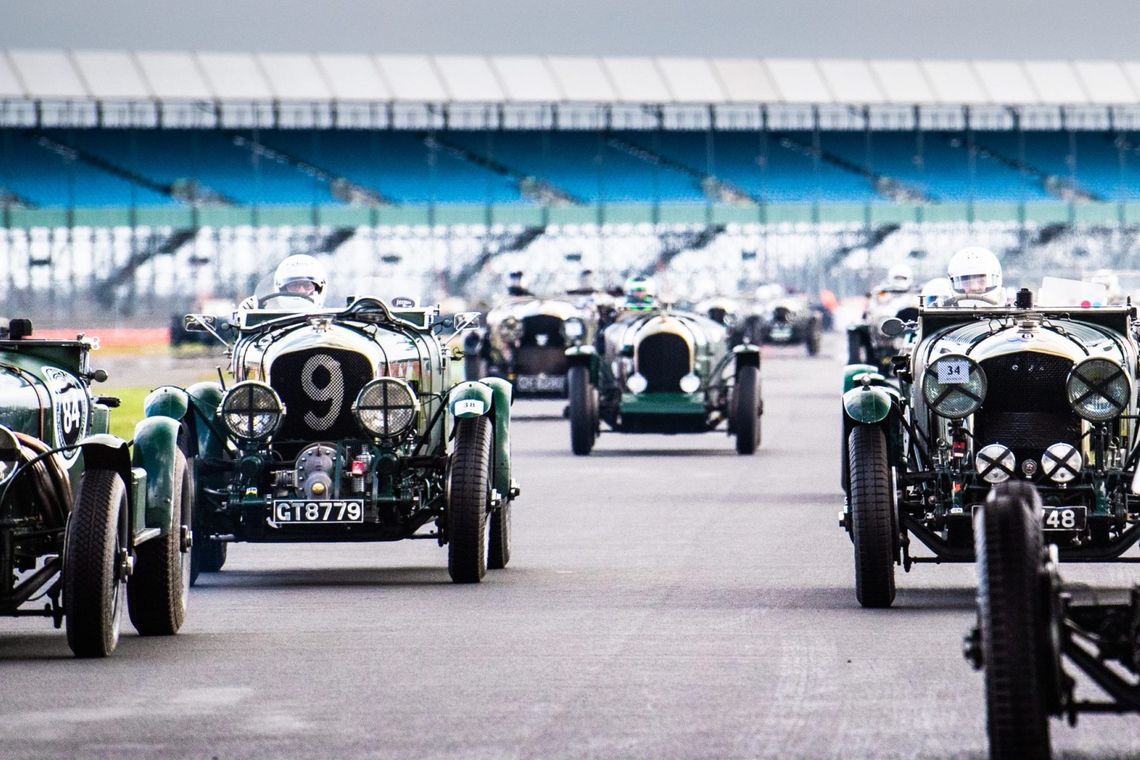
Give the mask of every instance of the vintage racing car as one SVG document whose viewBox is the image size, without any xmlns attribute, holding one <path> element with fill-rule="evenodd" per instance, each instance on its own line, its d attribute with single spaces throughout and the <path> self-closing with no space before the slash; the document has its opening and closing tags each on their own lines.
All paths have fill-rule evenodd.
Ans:
<svg viewBox="0 0 1140 760">
<path fill-rule="evenodd" d="M 90 383 L 106 380 L 106 372 L 91 368 L 90 353 L 98 344 L 94 339 L 44 340 L 33 338 L 29 319 L 0 320 L 0 585 L 0 616 L 50 616 L 58 628 L 65 621 L 68 644 L 77 657 L 108 656 L 118 645 L 123 606 L 141 635 L 165 635 L 177 633 L 186 614 L 193 501 L 190 472 L 180 445 L 180 424 L 171 420 L 144 420 L 135 427 L 133 446 L 109 434 L 110 411 L 119 400 L 92 394 Z"/>
<path fill-rule="evenodd" d="M 567 349 L 571 450 L 578 455 L 590 454 L 604 421 L 611 431 L 631 433 L 695 433 L 712 431 L 725 422 L 729 434 L 734 436 L 738 453 L 753 454 L 760 443 L 762 404 L 760 377 L 760 352 L 756 345 L 743 344 L 729 350 L 725 327 L 705 317 L 669 309 L 620 312 L 616 322 L 604 330 L 604 355 L 589 343 Z"/>
<path fill-rule="evenodd" d="M 1064 717 L 1073 725 L 1080 714 L 1140 712 L 1140 584 L 1134 585 L 1127 599 L 1104 600 L 1105 593 L 1090 594 L 1082 587 L 1065 590 L 1057 570 L 1056 547 L 1043 545 L 1043 503 L 1032 483 L 1009 480 L 995 487 L 975 516 L 978 624 L 966 635 L 964 653 L 975 669 L 984 669 L 988 736 L 992 759 L 1050 758 L 1049 716 Z M 1107 695 L 1109 699 L 1095 702 L 1076 698 L 1076 681 L 1064 665 L 1074 666 Z"/>
<path fill-rule="evenodd" d="M 839 521 L 854 543 L 856 595 L 864 607 L 889 607 L 895 596 L 894 565 L 974 560 L 971 513 L 994 484 L 1016 479 L 1036 484 L 1044 503 L 1043 524 L 1064 560 L 1109 562 L 1140 540 L 1140 505 L 1134 481 L 1140 450 L 1136 429 L 1137 353 L 1135 312 L 1131 307 L 1078 308 L 1033 306 L 1031 291 L 1021 290 L 1013 307 L 922 308 L 915 323 L 887 319 L 882 330 L 891 337 L 914 331 L 908 351 L 893 360 L 899 384 L 891 383 L 871 365 L 847 366 L 844 382 L 842 484 L 847 500 Z M 912 552 L 912 536 L 934 554 L 920 558 Z"/>
<path fill-rule="evenodd" d="M 319 542 L 430 539 L 448 547 L 448 569 L 455 582 L 480 582 L 486 570 L 506 567 L 510 557 L 510 506 L 519 491 L 511 476 L 510 441 L 511 385 L 499 378 L 463 382 L 462 350 L 436 338 L 445 325 L 434 308 L 394 308 L 375 298 L 355 298 L 346 308 L 292 310 L 280 308 L 272 294 L 259 298 L 262 307 L 238 313 L 231 371 L 236 383 L 203 382 L 185 389 L 162 387 L 147 401 L 146 414 L 179 420 L 195 433 L 199 506 L 195 528 L 194 573 L 218 571 L 225 562 L 227 542 Z M 216 329 L 216 317 L 188 315 L 190 329 Z M 478 315 L 460 314 L 451 328 L 473 327 Z"/>
<path fill-rule="evenodd" d="M 598 310 L 591 301 L 580 297 L 567 297 L 540 299 L 531 297 L 513 298 L 488 312 L 486 333 L 479 349 L 489 375 L 505 378 L 512 383 L 518 396 L 566 397 L 567 347 L 593 343 L 598 329 Z"/>
<path fill-rule="evenodd" d="M 919 305 L 919 294 L 911 291 L 900 291 L 881 290 L 869 294 L 868 302 L 861 321 L 847 327 L 848 364 L 872 364 L 880 373 L 889 374 L 891 370 L 890 360 L 903 348 L 903 337 L 885 335 L 878 329 L 883 320 L 892 317 L 908 322 L 916 319 Z"/>
</svg>

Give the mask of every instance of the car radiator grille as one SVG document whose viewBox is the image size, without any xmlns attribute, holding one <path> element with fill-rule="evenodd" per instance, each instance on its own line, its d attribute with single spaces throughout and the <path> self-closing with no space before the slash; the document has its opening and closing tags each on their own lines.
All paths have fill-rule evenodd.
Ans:
<svg viewBox="0 0 1140 760">
<path fill-rule="evenodd" d="M 322 348 L 286 354 L 275 360 L 270 369 L 271 386 L 277 391 L 286 407 L 286 414 L 277 440 L 329 440 L 360 436 L 360 432 L 351 412 L 351 407 L 363 385 L 373 378 L 373 369 L 368 358 L 354 351 Z"/>
<path fill-rule="evenodd" d="M 637 371 L 648 380 L 647 392 L 680 392 L 680 379 L 691 370 L 691 360 L 688 343 L 680 336 L 672 333 L 657 333 L 642 340 L 637 349 Z"/>
<path fill-rule="evenodd" d="M 983 361 L 981 365 L 987 377 L 988 389 L 982 406 L 975 416 L 975 433 L 979 447 L 992 443 L 1001 443 L 1013 449 L 1019 460 L 1026 456 L 1039 457 L 1041 452 L 1053 443 L 1066 442 L 1079 447 L 1081 434 L 1080 421 L 1069 405 L 1065 389 L 1065 382 L 1072 365 L 1068 359 L 1032 352 L 1020 352 Z"/>
<path fill-rule="evenodd" d="M 568 361 L 563 347 L 553 347 L 526 346 L 517 350 L 515 357 L 515 371 L 521 375 L 535 375 L 539 374 L 556 375 L 566 374 L 568 367 Z"/>
<path fill-rule="evenodd" d="M 522 319 L 523 332 L 520 342 L 521 347 L 532 346 L 556 348 L 565 348 L 565 342 L 562 332 L 562 320 L 556 317 L 545 315 L 532 315 Z"/>
</svg>

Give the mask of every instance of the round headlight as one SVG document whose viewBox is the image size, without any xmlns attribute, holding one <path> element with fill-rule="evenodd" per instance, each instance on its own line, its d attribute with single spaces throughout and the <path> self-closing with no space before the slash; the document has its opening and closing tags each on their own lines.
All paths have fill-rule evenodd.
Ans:
<svg viewBox="0 0 1140 760">
<path fill-rule="evenodd" d="M 1080 452 L 1072 445 L 1064 442 L 1051 445 L 1044 452 L 1041 458 L 1041 468 L 1044 475 L 1055 482 L 1060 483 L 1067 483 L 1077 478 L 1080 474 L 1083 463 L 1083 458 Z"/>
<path fill-rule="evenodd" d="M 640 394 L 646 391 L 648 387 L 648 379 L 639 373 L 635 373 L 629 377 L 626 383 L 627 388 L 634 394 Z"/>
<path fill-rule="evenodd" d="M 1004 445 L 995 443 L 984 446 L 980 449 L 975 457 L 975 466 L 980 476 L 985 481 L 992 484 L 1004 482 L 1015 474 L 1016 459 L 1014 453 Z"/>
<path fill-rule="evenodd" d="M 269 438 L 278 428 L 285 412 L 285 407 L 274 389 L 265 383 L 254 381 L 245 381 L 234 386 L 226 393 L 221 405 L 221 413 L 224 426 L 235 437 L 248 440 L 261 440 Z"/>
<path fill-rule="evenodd" d="M 520 320 L 515 317 L 511 316 L 504 319 L 500 324 L 498 329 L 502 339 L 508 342 L 513 342 L 521 339 L 523 332 L 523 326 Z"/>
<path fill-rule="evenodd" d="M 1093 422 L 1107 421 L 1116 418 L 1127 409 L 1131 395 L 1131 382 L 1124 369 L 1117 362 L 1104 358 L 1089 358 L 1075 366 L 1071 371 L 1066 382 L 1066 389 L 1069 401 L 1073 409 L 1080 417 Z"/>
<path fill-rule="evenodd" d="M 567 339 L 574 340 L 582 338 L 585 334 L 585 325 L 582 319 L 576 318 L 568 318 L 562 324 L 562 330 L 564 335 Z"/>
<path fill-rule="evenodd" d="M 679 384 L 682 391 L 686 393 L 695 393 L 701 388 L 701 382 L 699 376 L 693 373 L 688 373 L 682 377 Z"/>
<path fill-rule="evenodd" d="M 413 427 L 419 410 L 419 405 L 415 392 L 404 380 L 396 378 L 379 378 L 368 383 L 362 388 L 353 405 L 352 411 L 361 427 L 370 434 L 380 438 L 395 438 L 401 436 Z"/>
<path fill-rule="evenodd" d="M 986 376 L 979 365 L 968 357 L 958 354 L 948 354 L 940 357 L 930 364 L 924 373 L 923 388 L 924 399 L 936 414 L 949 419 L 961 419 L 974 413 L 981 405 L 985 397 L 987 386 Z"/>
</svg>

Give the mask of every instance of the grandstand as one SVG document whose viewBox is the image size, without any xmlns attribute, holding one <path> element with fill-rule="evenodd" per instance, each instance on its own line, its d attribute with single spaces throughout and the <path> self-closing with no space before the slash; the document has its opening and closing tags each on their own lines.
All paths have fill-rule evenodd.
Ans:
<svg viewBox="0 0 1140 760">
<path fill-rule="evenodd" d="M 520 266 L 550 288 L 586 265 L 617 279 L 630 271 L 655 271 L 691 285 L 693 272 L 706 272 L 699 289 L 730 289 L 750 279 L 781 277 L 807 288 L 825 284 L 853 292 L 899 258 L 933 274 L 954 247 L 968 241 L 988 242 L 1025 276 L 1057 263 L 1088 268 L 1118 264 L 1133 254 L 1140 222 L 1140 63 L 1100 61 L 967 61 L 509 57 L 0 50 L 0 281 L 5 283 L 4 311 L 36 307 L 49 321 L 72 322 L 79 308 L 115 320 L 140 320 L 207 295 L 239 296 L 281 256 L 300 250 L 326 254 L 337 268 L 431 298 L 458 292 L 477 298 L 497 291 L 502 273 Z"/>
</svg>

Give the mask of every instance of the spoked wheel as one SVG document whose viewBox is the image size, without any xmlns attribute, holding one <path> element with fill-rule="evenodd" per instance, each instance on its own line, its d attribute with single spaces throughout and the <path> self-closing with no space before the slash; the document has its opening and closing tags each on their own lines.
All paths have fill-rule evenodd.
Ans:
<svg viewBox="0 0 1140 760">
<path fill-rule="evenodd" d="M 744 366 L 739 369 L 732 398 L 733 429 L 735 434 L 736 453 L 743 455 L 753 455 L 761 442 L 761 417 L 759 368 L 751 366 Z"/>
<path fill-rule="evenodd" d="M 191 574 L 191 557 L 189 551 L 184 551 L 183 528 L 192 525 L 193 484 L 185 456 L 180 450 L 176 450 L 174 464 L 172 518 L 169 533 L 138 545 L 135 569 L 128 582 L 127 591 L 128 610 L 132 623 L 141 635 L 170 635 L 176 633 L 184 622 Z"/>
<path fill-rule="evenodd" d="M 502 506 L 492 511 L 489 517 L 489 539 L 487 561 L 487 569 L 501 569 L 506 567 L 510 560 L 511 552 L 511 505 L 509 501 L 505 501 Z"/>
<path fill-rule="evenodd" d="M 987 722 L 991 759 L 1000 760 L 1007 758 L 1049 758 L 1051 753 L 1048 723 L 1050 685 L 1048 662 L 1057 655 L 1050 651 L 1048 610 L 1043 599 L 1041 512 L 1041 501 L 1032 484 L 1012 480 L 994 487 L 975 519 L 975 543 L 978 578 L 977 600 L 986 686 Z"/>
<path fill-rule="evenodd" d="M 86 658 L 107 656 L 113 652 L 119 640 L 125 581 L 120 562 L 126 539 L 127 498 L 125 485 L 118 473 L 107 470 L 88 470 L 83 476 L 67 528 L 63 572 L 63 600 L 68 644 L 76 656 Z"/>
<path fill-rule="evenodd" d="M 491 487 L 490 476 L 492 457 L 492 434 L 490 420 L 485 417 L 459 420 L 456 432 L 456 444 L 449 475 L 449 495 L 447 508 L 448 568 L 452 580 L 457 583 L 476 583 L 481 581 L 487 569 L 487 526 Z"/>
<path fill-rule="evenodd" d="M 862 607 L 879 608 L 889 607 L 896 596 L 894 569 L 896 530 L 892 506 L 891 480 L 886 441 L 881 428 L 859 425 L 852 430 L 848 438 L 850 485 L 849 505 L 854 548 L 856 595 Z"/>
<path fill-rule="evenodd" d="M 568 385 L 569 407 L 572 452 L 576 455 L 583 456 L 591 452 L 596 438 L 597 424 L 597 405 L 596 392 L 590 383 L 589 368 L 582 366 L 575 366 L 570 368 L 567 381 Z"/>
</svg>

